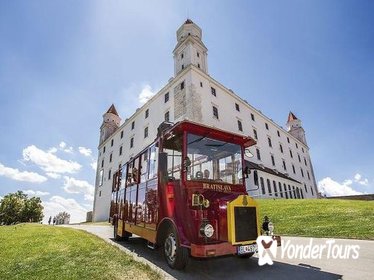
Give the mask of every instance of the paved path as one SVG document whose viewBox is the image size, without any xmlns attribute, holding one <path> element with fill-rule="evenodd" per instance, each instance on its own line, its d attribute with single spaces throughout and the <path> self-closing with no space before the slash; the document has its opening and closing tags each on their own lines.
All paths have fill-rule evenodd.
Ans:
<svg viewBox="0 0 374 280">
<path fill-rule="evenodd" d="M 116 242 L 112 240 L 113 230 L 111 226 L 87 225 L 70 225 L 70 227 L 87 231 L 96 235 L 102 238 L 108 242 L 131 254 L 138 260 L 150 264 L 151 267 L 158 271 L 168 279 L 269 279 L 303 279 L 307 280 L 312 279 L 358 279 L 362 280 L 367 279 L 374 279 L 374 241 L 367 241 L 336 239 L 333 249 L 330 253 L 330 258 L 327 260 L 328 250 L 328 239 L 313 238 L 312 245 L 325 245 L 326 249 L 321 253 L 321 259 L 297 259 L 281 258 L 282 252 L 279 247 L 277 257 L 272 266 L 267 265 L 259 267 L 257 263 L 258 259 L 255 257 L 248 259 L 242 259 L 235 257 L 225 257 L 206 260 L 191 259 L 189 264 L 184 271 L 178 271 L 170 269 L 163 258 L 161 250 L 152 250 L 147 247 L 144 240 L 137 237 L 133 237 L 127 242 Z M 346 245 L 360 245 L 358 259 L 333 259 L 331 253 L 337 253 L 345 248 Z M 306 245 L 310 244 L 310 238 L 288 237 L 282 237 L 284 243 L 283 248 L 286 248 L 287 242 L 290 242 L 288 248 L 294 245 Z M 292 254 L 292 248 L 287 252 Z M 351 249 L 351 258 L 353 253 Z"/>
</svg>

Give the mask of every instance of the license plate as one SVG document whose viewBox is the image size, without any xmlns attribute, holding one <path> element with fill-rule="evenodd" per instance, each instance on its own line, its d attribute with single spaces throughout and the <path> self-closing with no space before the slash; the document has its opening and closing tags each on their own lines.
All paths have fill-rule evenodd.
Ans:
<svg viewBox="0 0 374 280">
<path fill-rule="evenodd" d="M 237 247 L 237 251 L 239 255 L 251 253 L 255 253 L 257 249 L 257 244 L 252 244 L 250 245 L 246 245 Z"/>
</svg>

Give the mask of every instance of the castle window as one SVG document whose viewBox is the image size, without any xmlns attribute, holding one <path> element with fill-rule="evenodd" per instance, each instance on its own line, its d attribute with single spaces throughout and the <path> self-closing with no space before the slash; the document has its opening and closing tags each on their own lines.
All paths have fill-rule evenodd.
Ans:
<svg viewBox="0 0 374 280">
<path fill-rule="evenodd" d="M 119 150 L 119 155 L 121 156 L 123 151 L 123 147 L 121 146 Z"/>
<path fill-rule="evenodd" d="M 182 52 L 181 57 L 182 60 L 184 58 L 184 54 Z"/>
<path fill-rule="evenodd" d="M 273 155 L 271 155 L 271 157 L 272 165 L 275 166 L 275 160 Z"/>
<path fill-rule="evenodd" d="M 300 168 L 302 176 L 303 177 L 304 177 L 304 173 L 302 168 Z"/>
<path fill-rule="evenodd" d="M 301 159 L 299 154 L 298 153 L 298 159 L 300 163 L 301 161 Z"/>
<path fill-rule="evenodd" d="M 295 141 L 295 145 L 297 149 L 298 147 L 298 145 Z"/>
<path fill-rule="evenodd" d="M 199 57 L 199 52 L 197 52 L 197 57 Z"/>
<path fill-rule="evenodd" d="M 243 131 L 242 124 L 243 123 L 239 120 L 236 122 L 238 123 L 238 127 L 239 131 Z"/>
<path fill-rule="evenodd" d="M 218 111 L 217 107 L 213 106 L 212 108 L 213 112 L 213 116 L 218 119 L 219 119 Z"/>
<path fill-rule="evenodd" d="M 135 121 L 133 121 L 131 125 L 131 129 L 132 131 L 135 127 Z"/>
<path fill-rule="evenodd" d="M 283 169 L 286 171 L 287 170 L 285 160 L 283 159 L 282 161 L 283 165 Z"/>
<path fill-rule="evenodd" d="M 305 166 L 307 166 L 307 162 L 305 156 L 304 158 L 304 162 Z"/>
<path fill-rule="evenodd" d="M 258 161 L 259 160 L 261 160 L 261 156 L 260 151 L 257 147 L 256 149 L 256 153 Z"/>
<path fill-rule="evenodd" d="M 149 116 L 149 110 L 148 108 L 145 112 L 145 118 L 148 118 Z"/>
<path fill-rule="evenodd" d="M 184 64 L 182 64 L 182 69 L 184 69 Z"/>
<path fill-rule="evenodd" d="M 291 149 L 289 151 L 291 159 L 292 157 L 293 159 L 293 154 Z"/>
<path fill-rule="evenodd" d="M 99 197 L 101 197 L 101 191 L 99 191 Z"/>
<path fill-rule="evenodd" d="M 103 148 L 103 153 L 105 153 L 106 149 L 105 145 Z"/>
<path fill-rule="evenodd" d="M 286 184 L 283 184 L 283 187 L 286 199 L 288 199 L 287 187 Z"/>
<path fill-rule="evenodd" d="M 103 169 L 104 165 L 104 158 L 101 163 L 101 166 Z"/>
<path fill-rule="evenodd" d="M 235 107 L 237 111 L 241 111 L 240 110 L 239 104 L 235 103 Z"/>
<path fill-rule="evenodd" d="M 281 153 L 283 153 L 283 149 L 282 144 L 279 144 L 280 149 Z"/>
<path fill-rule="evenodd" d="M 255 121 L 255 117 L 253 113 L 251 113 L 251 117 L 252 121 Z"/>
<path fill-rule="evenodd" d="M 148 136 L 148 127 L 145 127 L 144 132 L 144 138 L 147 138 Z"/>
<path fill-rule="evenodd" d="M 265 189 L 263 177 L 260 177 L 260 181 L 261 185 L 262 194 L 265 194 Z"/>
<path fill-rule="evenodd" d="M 108 172 L 108 180 L 112 179 L 111 178 L 111 168 Z"/>
<path fill-rule="evenodd" d="M 304 182 L 304 188 L 306 192 L 307 194 L 308 192 L 308 190 L 306 184 Z"/>
<path fill-rule="evenodd" d="M 185 85 L 184 82 L 185 81 L 181 82 L 180 87 L 181 90 L 183 90 Z"/>
<path fill-rule="evenodd" d="M 278 196 L 277 187 L 276 183 L 273 179 L 273 189 L 275 196 Z"/>
<path fill-rule="evenodd" d="M 312 186 L 311 188 L 310 186 L 312 195 L 314 195 L 313 190 Z"/>
<path fill-rule="evenodd" d="M 307 172 L 307 176 L 310 181 L 310 175 L 308 170 Z"/>
<path fill-rule="evenodd" d="M 200 68 L 200 64 L 198 62 L 198 68 Z"/>
<path fill-rule="evenodd" d="M 200 83 L 200 87 L 203 87 L 203 83 L 201 81 Z"/>
<path fill-rule="evenodd" d="M 211 88 L 211 94 L 214 96 L 216 96 L 216 89 L 212 87 Z"/>
<path fill-rule="evenodd" d="M 122 140 L 124 133 L 124 131 L 121 131 L 120 137 Z"/>
<path fill-rule="evenodd" d="M 304 148 L 302 146 L 302 151 L 304 154 Z"/>
<path fill-rule="evenodd" d="M 253 172 L 254 176 L 254 185 L 258 186 L 258 175 L 257 171 L 255 171 Z"/>
<path fill-rule="evenodd" d="M 114 139 L 112 139 L 111 142 L 111 147 L 112 147 L 114 143 Z"/>
<path fill-rule="evenodd" d="M 268 137 L 268 143 L 269 147 L 272 147 L 272 144 L 271 139 L 272 138 Z"/>
<path fill-rule="evenodd" d="M 287 137 L 287 142 L 290 143 L 289 137 Z"/>
<path fill-rule="evenodd" d="M 265 126 L 268 131 L 269 129 L 267 122 L 266 124 L 265 122 Z"/>
<path fill-rule="evenodd" d="M 169 122 L 169 111 L 167 111 L 164 116 L 164 120 L 167 122 Z"/>
<path fill-rule="evenodd" d="M 112 162 L 112 152 L 110 155 L 109 162 Z"/>
<path fill-rule="evenodd" d="M 295 168 L 293 164 L 292 165 L 293 173 L 296 174 Z"/>
<path fill-rule="evenodd" d="M 277 132 L 278 137 L 280 137 L 280 133 L 278 129 Z"/>
<path fill-rule="evenodd" d="M 282 184 L 279 182 L 278 181 L 278 185 L 280 196 L 283 198 Z"/>
<path fill-rule="evenodd" d="M 130 140 L 130 148 L 133 148 L 134 144 L 134 140 L 133 136 Z"/>
<path fill-rule="evenodd" d="M 272 195 L 271 184 L 269 179 L 267 179 L 267 184 L 268 192 L 270 196 Z"/>
<path fill-rule="evenodd" d="M 166 104 L 169 100 L 169 92 L 167 92 L 164 96 L 164 101 Z"/>
<path fill-rule="evenodd" d="M 257 140 L 258 140 L 258 137 L 256 129 L 253 129 L 254 139 Z"/>
</svg>

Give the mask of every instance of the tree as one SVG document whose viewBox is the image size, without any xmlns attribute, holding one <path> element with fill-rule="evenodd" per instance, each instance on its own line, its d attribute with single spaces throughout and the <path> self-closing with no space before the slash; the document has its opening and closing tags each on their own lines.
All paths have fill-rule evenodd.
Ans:
<svg viewBox="0 0 374 280">
<path fill-rule="evenodd" d="M 61 212 L 57 214 L 55 218 L 56 218 L 56 222 L 57 226 L 59 224 L 69 224 L 70 222 L 70 214 L 64 211 L 65 212 Z"/>
<path fill-rule="evenodd" d="M 28 198 L 28 196 L 21 191 L 17 191 L 16 193 L 10 193 L 4 196 L 4 197 L 0 202 L 0 224 L 5 224 L 7 225 L 16 223 L 27 222 L 40 222 L 43 218 L 43 207 L 41 204 L 41 199 L 38 197 L 34 197 Z"/>
</svg>

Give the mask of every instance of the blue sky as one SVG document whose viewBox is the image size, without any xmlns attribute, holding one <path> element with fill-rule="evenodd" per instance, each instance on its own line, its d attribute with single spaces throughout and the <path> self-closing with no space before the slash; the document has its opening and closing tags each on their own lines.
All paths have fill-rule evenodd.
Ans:
<svg viewBox="0 0 374 280">
<path fill-rule="evenodd" d="M 325 192 L 330 194 L 360 192 L 374 193 L 374 150 L 372 146 L 374 133 L 374 1 L 309 1 L 170 1 L 0 1 L 0 196 L 19 190 L 27 190 L 30 195 L 41 195 L 48 216 L 63 210 L 71 211 L 73 222 L 81 219 L 85 211 L 92 208 L 92 188 L 95 178 L 94 163 L 97 155 L 98 133 L 104 111 L 114 102 L 123 120 L 140 105 L 139 96 L 154 93 L 164 85 L 173 74 L 172 51 L 176 43 L 175 32 L 188 16 L 203 29 L 203 40 L 209 50 L 208 57 L 210 75 L 251 103 L 279 124 L 285 124 L 290 109 L 303 121 L 314 166 L 316 178 Z"/>
</svg>

